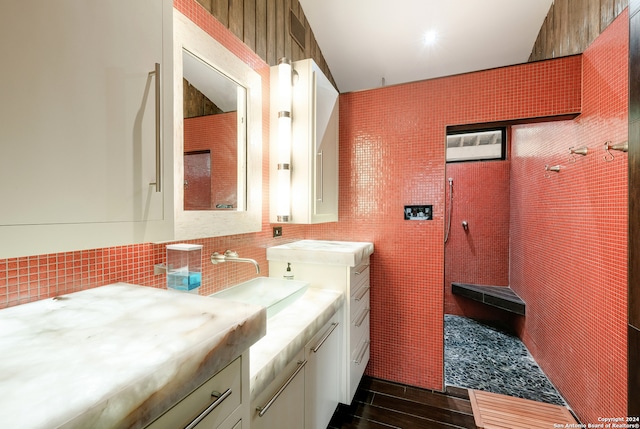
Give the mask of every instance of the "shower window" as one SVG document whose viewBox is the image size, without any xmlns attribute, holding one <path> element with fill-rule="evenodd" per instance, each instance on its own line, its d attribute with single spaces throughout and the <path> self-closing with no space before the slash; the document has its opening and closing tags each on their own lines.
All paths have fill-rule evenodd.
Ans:
<svg viewBox="0 0 640 429">
<path fill-rule="evenodd" d="M 446 162 L 453 162 L 489 160 L 504 160 L 506 157 L 506 128 L 502 127 L 501 128 L 487 129 L 456 132 L 447 131 L 446 154 Z"/>
</svg>

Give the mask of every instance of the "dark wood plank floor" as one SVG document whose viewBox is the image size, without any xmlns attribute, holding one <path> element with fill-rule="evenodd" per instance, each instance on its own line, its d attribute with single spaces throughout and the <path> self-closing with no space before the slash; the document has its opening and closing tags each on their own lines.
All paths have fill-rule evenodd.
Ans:
<svg viewBox="0 0 640 429">
<path fill-rule="evenodd" d="M 391 428 L 408 429 L 458 429 L 463 428 L 476 429 L 467 390 L 448 387 L 445 393 L 436 392 L 381 380 L 365 376 L 362 381 L 350 406 L 339 405 L 327 429 L 387 429 Z"/>
</svg>

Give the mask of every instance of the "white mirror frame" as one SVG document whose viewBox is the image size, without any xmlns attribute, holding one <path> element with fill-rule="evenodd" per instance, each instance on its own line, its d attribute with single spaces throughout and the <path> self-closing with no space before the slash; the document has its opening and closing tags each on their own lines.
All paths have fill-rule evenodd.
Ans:
<svg viewBox="0 0 640 429">
<path fill-rule="evenodd" d="M 240 234 L 260 231 L 262 225 L 262 77 L 248 65 L 186 17 L 174 9 L 174 38 L 173 42 L 174 80 L 174 190 L 175 240 L 183 240 Z M 246 206 L 244 211 L 204 211 L 184 210 L 184 188 L 183 184 L 184 168 L 183 81 L 183 66 L 182 61 L 183 49 L 190 51 L 247 89 L 246 165 L 244 166 L 246 173 Z"/>
</svg>

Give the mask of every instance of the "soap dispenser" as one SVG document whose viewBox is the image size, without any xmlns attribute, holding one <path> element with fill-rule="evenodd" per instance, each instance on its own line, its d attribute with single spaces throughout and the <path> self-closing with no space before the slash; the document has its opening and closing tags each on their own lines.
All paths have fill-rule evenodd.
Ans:
<svg viewBox="0 0 640 429">
<path fill-rule="evenodd" d="M 285 280 L 292 280 L 294 279 L 294 275 L 290 263 L 287 263 L 287 267 L 283 276 Z"/>
<path fill-rule="evenodd" d="M 166 246 L 167 264 L 167 287 L 171 289 L 198 294 L 198 290 L 201 285 L 202 277 L 202 272 L 201 257 L 203 245 L 180 243 Z"/>
</svg>

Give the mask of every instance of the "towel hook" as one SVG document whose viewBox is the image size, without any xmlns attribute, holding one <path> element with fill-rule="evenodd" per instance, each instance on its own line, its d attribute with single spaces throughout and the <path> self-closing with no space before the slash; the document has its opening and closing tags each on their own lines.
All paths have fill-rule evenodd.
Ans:
<svg viewBox="0 0 640 429">
<path fill-rule="evenodd" d="M 572 146 L 572 147 L 569 148 L 570 158 L 569 162 L 575 163 L 576 161 L 576 155 L 579 155 L 586 156 L 588 152 L 588 147 L 584 147 L 576 148 Z"/>
<path fill-rule="evenodd" d="M 547 164 L 546 166 L 545 164 L 545 169 L 546 173 L 545 174 L 545 178 L 549 178 L 551 177 L 550 172 L 560 172 L 561 167 L 560 165 L 550 166 Z"/>
<path fill-rule="evenodd" d="M 603 159 L 608 162 L 609 162 L 613 161 L 614 157 L 614 155 L 609 151 L 611 150 L 615 150 L 623 152 L 628 152 L 628 141 L 614 145 L 611 144 L 611 141 L 606 141 L 604 144 L 605 151 L 608 153 L 604 155 Z"/>
</svg>

